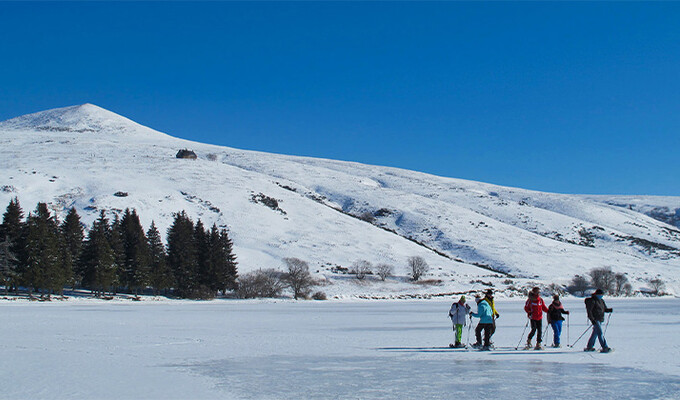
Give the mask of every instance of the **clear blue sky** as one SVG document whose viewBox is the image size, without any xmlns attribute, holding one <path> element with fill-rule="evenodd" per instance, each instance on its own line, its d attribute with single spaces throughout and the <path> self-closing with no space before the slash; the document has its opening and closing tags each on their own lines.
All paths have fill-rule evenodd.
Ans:
<svg viewBox="0 0 680 400">
<path fill-rule="evenodd" d="M 173 136 L 245 149 L 346 160 L 400 167 L 441 175 L 532 189 L 568 193 L 680 195 L 680 3 L 564 3 L 486 3 L 324 2 L 184 3 L 172 2 L 128 3 L 0 3 L 0 120 L 46 109 L 91 102 Z"/>
</svg>

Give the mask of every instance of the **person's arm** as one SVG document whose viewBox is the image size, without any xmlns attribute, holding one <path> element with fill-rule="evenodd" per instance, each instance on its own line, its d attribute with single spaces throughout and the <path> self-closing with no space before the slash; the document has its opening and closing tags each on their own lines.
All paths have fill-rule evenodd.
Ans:
<svg viewBox="0 0 680 400">
<path fill-rule="evenodd" d="M 604 312 L 606 313 L 610 313 L 613 312 L 613 308 L 609 308 L 607 307 L 605 302 L 603 301 L 604 308 Z"/>
</svg>

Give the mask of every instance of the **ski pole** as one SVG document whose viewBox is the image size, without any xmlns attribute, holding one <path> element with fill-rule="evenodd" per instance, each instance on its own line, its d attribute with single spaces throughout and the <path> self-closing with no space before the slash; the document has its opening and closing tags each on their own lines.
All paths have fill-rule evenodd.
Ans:
<svg viewBox="0 0 680 400">
<path fill-rule="evenodd" d="M 547 324 L 543 333 L 543 335 L 542 337 L 544 341 L 545 342 L 547 343 L 546 335 L 547 335 L 548 328 L 550 327 L 550 323 L 549 323 L 546 321 Z"/>
<path fill-rule="evenodd" d="M 470 343 L 470 333 L 472 326 L 473 322 L 472 320 L 472 316 L 469 316 L 470 320 L 468 327 L 467 334 L 466 346 L 469 347 Z"/>
<path fill-rule="evenodd" d="M 521 336 L 520 339 L 520 340 L 515 348 L 516 351 L 519 347 L 523 339 L 525 333 L 530 321 L 528 319 Z"/>
<path fill-rule="evenodd" d="M 569 345 L 567 346 L 573 348 L 583 336 L 587 333 L 590 328 L 592 328 L 592 324 L 589 324 L 589 325 L 586 329 L 572 345 Z"/>
<path fill-rule="evenodd" d="M 605 327 L 603 334 L 603 338 L 606 333 L 609 323 L 611 317 L 611 313 L 609 313 Z"/>
<path fill-rule="evenodd" d="M 570 331 L 569 316 L 571 315 L 567 314 L 567 343 L 571 342 L 570 341 L 569 335 Z"/>
</svg>

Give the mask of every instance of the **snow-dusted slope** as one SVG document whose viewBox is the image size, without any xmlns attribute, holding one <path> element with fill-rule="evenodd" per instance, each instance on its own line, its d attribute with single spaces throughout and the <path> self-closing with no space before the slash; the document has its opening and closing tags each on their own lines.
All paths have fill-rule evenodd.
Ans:
<svg viewBox="0 0 680 400">
<path fill-rule="evenodd" d="M 382 294 L 412 292 L 443 292 L 480 287 L 480 280 L 501 287 L 508 276 L 490 273 L 489 268 L 520 277 L 565 284 L 573 275 L 597 267 L 610 267 L 616 272 L 627 272 L 635 288 L 644 286 L 644 280 L 660 274 L 672 291 L 680 290 L 680 229 L 644 215 L 645 197 L 640 197 L 636 207 L 620 207 L 616 198 L 551 194 L 441 177 L 411 171 L 345 162 L 261 153 L 186 141 L 160 133 L 93 105 L 88 104 L 27 115 L 0 123 L 0 142 L 4 151 L 0 163 L 0 205 L 4 206 L 16 195 L 27 213 L 40 201 L 47 201 L 60 216 L 73 205 L 89 225 L 101 209 L 119 212 L 128 206 L 137 209 L 146 227 L 153 219 L 162 231 L 170 225 L 173 212 L 184 210 L 207 225 L 214 223 L 230 228 L 242 271 L 281 265 L 281 257 L 298 257 L 306 260 L 331 283 L 325 290 L 333 294 Z M 347 276 L 331 273 L 330 267 L 349 267 L 355 260 L 392 263 L 403 276 L 408 256 L 424 256 L 432 268 L 431 278 L 443 280 L 439 287 L 416 286 L 402 279 L 358 284 Z M 198 160 L 177 159 L 174 154 L 183 147 L 196 151 Z M 680 198 L 666 198 L 668 207 L 680 208 Z M 277 199 L 279 209 L 266 206 L 262 199 Z"/>
</svg>

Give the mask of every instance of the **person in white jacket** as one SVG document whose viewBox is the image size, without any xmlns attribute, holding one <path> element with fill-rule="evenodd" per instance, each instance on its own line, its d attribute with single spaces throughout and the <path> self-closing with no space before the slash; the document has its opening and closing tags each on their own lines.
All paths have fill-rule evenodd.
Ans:
<svg viewBox="0 0 680 400">
<path fill-rule="evenodd" d="M 455 344 L 449 346 L 455 348 L 466 347 L 462 343 L 462 330 L 465 325 L 467 321 L 467 317 L 470 312 L 470 306 L 466 304 L 466 299 L 464 295 L 462 295 L 458 302 L 453 303 L 450 309 L 449 314 L 453 324 L 453 329 L 455 333 Z"/>
</svg>

